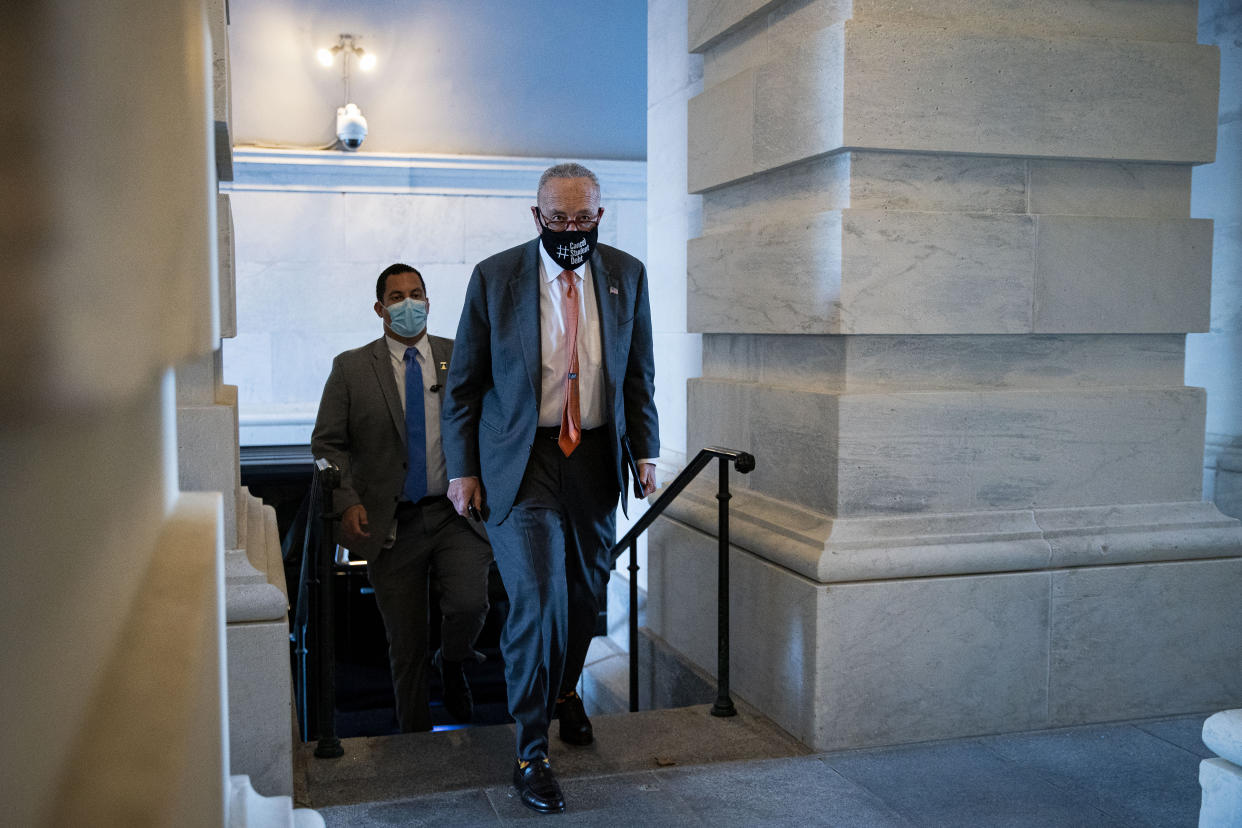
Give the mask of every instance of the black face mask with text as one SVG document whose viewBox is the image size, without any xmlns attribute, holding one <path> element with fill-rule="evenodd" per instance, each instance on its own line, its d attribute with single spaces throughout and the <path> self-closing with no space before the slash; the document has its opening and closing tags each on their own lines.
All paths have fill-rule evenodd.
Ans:
<svg viewBox="0 0 1242 828">
<path fill-rule="evenodd" d="M 574 230 L 554 231 L 545 226 L 541 215 L 539 221 L 541 228 L 541 240 L 545 249 L 558 265 L 567 270 L 573 270 L 579 267 L 590 257 L 596 246 L 598 239 L 598 224 L 589 231 Z"/>
</svg>

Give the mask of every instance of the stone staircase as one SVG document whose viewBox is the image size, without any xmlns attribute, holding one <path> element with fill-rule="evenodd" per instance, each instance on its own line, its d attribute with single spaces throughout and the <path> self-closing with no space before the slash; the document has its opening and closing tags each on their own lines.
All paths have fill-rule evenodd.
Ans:
<svg viewBox="0 0 1242 828">
<path fill-rule="evenodd" d="M 298 745 L 295 754 L 295 803 L 300 807 L 321 809 L 333 806 L 392 801 L 438 793 L 508 786 L 512 769 L 515 737 L 512 724 L 425 733 L 343 739 L 345 755 L 337 759 L 315 759 L 313 743 Z M 714 763 L 802 756 L 811 751 L 763 716 L 742 705 L 736 718 L 712 718 L 709 704 L 685 708 L 593 716 L 595 744 L 574 749 L 556 740 L 554 723 L 550 760 L 562 781 L 666 768 L 698 766 Z"/>
</svg>

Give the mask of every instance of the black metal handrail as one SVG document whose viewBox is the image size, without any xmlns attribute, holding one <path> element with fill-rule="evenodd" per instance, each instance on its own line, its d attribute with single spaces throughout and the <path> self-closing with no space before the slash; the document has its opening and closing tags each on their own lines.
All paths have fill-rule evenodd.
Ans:
<svg viewBox="0 0 1242 828">
<path fill-rule="evenodd" d="M 335 732 L 335 633 L 331 573 L 335 554 L 334 525 L 340 518 L 333 508 L 333 492 L 340 484 L 340 469 L 326 459 L 317 458 L 309 496 L 293 632 L 298 670 L 296 700 L 299 722 L 304 741 L 317 738 L 315 757 L 333 758 L 343 755 L 344 750 Z"/>
<path fill-rule="evenodd" d="M 746 452 L 718 447 L 708 447 L 701 450 L 665 489 L 631 528 L 610 550 L 611 561 L 615 562 L 627 546 L 630 552 L 629 575 L 629 706 L 631 712 L 637 712 L 639 691 L 637 641 L 638 634 L 637 559 L 637 539 L 713 458 L 719 461 L 718 510 L 718 663 L 717 673 L 718 695 L 710 714 L 722 717 L 736 715 L 736 709 L 730 696 L 729 681 L 729 503 L 728 470 L 731 461 L 739 473 L 746 474 L 755 468 L 755 458 Z"/>
</svg>

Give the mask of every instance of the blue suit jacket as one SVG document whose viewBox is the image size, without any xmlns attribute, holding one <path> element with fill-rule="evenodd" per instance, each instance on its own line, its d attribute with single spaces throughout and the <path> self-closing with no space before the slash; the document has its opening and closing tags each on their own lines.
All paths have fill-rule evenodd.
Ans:
<svg viewBox="0 0 1242 828">
<path fill-rule="evenodd" d="M 511 511 L 535 439 L 541 390 L 539 238 L 487 258 L 475 267 L 468 287 L 447 382 L 442 418 L 442 437 L 449 479 L 476 475 L 482 479 L 489 522 L 498 523 Z M 634 459 L 659 456 L 658 420 L 654 402 L 654 361 L 646 269 L 637 259 L 613 247 L 598 245 L 590 260 L 600 320 L 605 394 L 612 459 L 611 467 L 598 469 L 600 474 L 614 477 L 621 492 L 623 509 L 629 473 L 625 451 L 632 451 Z"/>
</svg>

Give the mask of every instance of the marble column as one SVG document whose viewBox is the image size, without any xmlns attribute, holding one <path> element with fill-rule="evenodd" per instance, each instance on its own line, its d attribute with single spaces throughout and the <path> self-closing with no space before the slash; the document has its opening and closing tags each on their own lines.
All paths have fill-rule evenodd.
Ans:
<svg viewBox="0 0 1242 828">
<path fill-rule="evenodd" d="M 179 365 L 176 372 L 179 485 L 182 490 L 222 493 L 230 775 L 248 775 L 254 792 L 262 796 L 292 797 L 293 707 L 289 657 L 288 599 L 275 512 L 241 486 L 237 386 L 223 384 L 222 340 L 236 337 L 236 282 L 234 228 L 229 194 L 218 191 L 218 182 L 232 180 L 227 8 L 224 0 L 208 0 L 206 7 L 212 50 L 214 142 L 217 189 L 213 199 L 216 210 L 215 264 L 211 308 L 217 331 L 212 352 Z"/>
<path fill-rule="evenodd" d="M 1205 498 L 1213 500 L 1223 513 L 1242 518 L 1242 300 L 1242 5 L 1230 0 L 1201 0 L 1199 7 L 1199 37 L 1202 42 L 1219 46 L 1221 54 L 1221 75 L 1216 162 L 1193 169 L 1191 215 L 1215 221 L 1210 331 L 1187 338 L 1186 383 L 1203 386 L 1207 393 L 1206 446 L 1204 477 Z"/>
<path fill-rule="evenodd" d="M 1241 527 L 1200 498 L 1205 393 L 1183 384 L 1186 333 L 1208 328 L 1213 223 L 1190 217 L 1191 168 L 1214 160 L 1219 51 L 1196 43 L 1195 4 L 1182 2 L 1095 4 L 946 0 L 917 5 L 881 0 L 786 2 L 690 0 L 689 49 L 703 55 L 703 92 L 689 101 L 689 190 L 702 195 L 702 234 L 688 241 L 688 327 L 703 334 L 703 378 L 689 382 L 688 447 L 720 444 L 751 451 L 759 466 L 733 483 L 733 681 L 736 691 L 817 750 L 872 745 L 1211 709 L 1242 700 Z M 715 483 L 705 480 L 653 527 L 648 619 L 654 631 L 706 670 L 714 669 Z"/>
<path fill-rule="evenodd" d="M 0 339 L 0 450 L 6 482 L 0 511 L 6 572 L 0 586 L 0 649 L 5 695 L 0 726 L 10 741 L 0 791 L 5 823 L 16 825 L 221 825 L 227 822 L 228 737 L 225 720 L 221 497 L 216 493 L 184 493 L 178 488 L 175 366 L 210 356 L 217 336 L 212 312 L 215 258 L 207 27 L 202 5 L 194 0 L 54 2 L 6 6 L 0 41 L 9 104 L 0 115 L 0 177 L 9 185 L 0 214 L 5 332 Z"/>
</svg>

